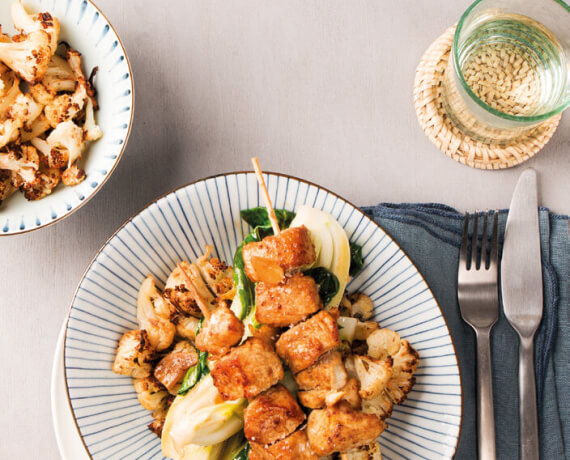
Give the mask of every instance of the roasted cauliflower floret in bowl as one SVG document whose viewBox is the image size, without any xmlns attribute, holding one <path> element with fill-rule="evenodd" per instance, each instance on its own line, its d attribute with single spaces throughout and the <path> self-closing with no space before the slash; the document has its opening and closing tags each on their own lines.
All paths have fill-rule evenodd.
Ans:
<svg viewBox="0 0 570 460">
<path fill-rule="evenodd" d="M 135 378 L 144 378 L 150 376 L 152 371 L 152 363 L 154 356 L 154 351 L 151 345 L 146 331 L 142 330 L 132 330 L 125 333 L 120 339 L 112 369 L 115 373 L 123 375 L 129 375 Z"/>
</svg>

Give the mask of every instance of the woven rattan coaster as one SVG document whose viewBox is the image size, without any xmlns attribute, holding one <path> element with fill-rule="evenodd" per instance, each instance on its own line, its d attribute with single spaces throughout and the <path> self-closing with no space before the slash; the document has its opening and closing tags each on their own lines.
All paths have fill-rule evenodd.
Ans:
<svg viewBox="0 0 570 460">
<path fill-rule="evenodd" d="M 431 142 L 447 155 L 457 161 L 471 167 L 483 169 L 497 169 L 513 167 L 527 160 L 536 154 L 550 139 L 558 125 L 561 115 L 556 116 L 535 128 L 527 137 L 518 140 L 514 143 L 505 145 L 491 145 L 476 140 L 462 133 L 452 122 L 447 115 L 442 104 L 442 81 L 451 49 L 455 29 L 455 25 L 449 29 L 434 42 L 425 52 L 416 70 L 414 86 L 414 103 L 420 125 Z"/>
</svg>

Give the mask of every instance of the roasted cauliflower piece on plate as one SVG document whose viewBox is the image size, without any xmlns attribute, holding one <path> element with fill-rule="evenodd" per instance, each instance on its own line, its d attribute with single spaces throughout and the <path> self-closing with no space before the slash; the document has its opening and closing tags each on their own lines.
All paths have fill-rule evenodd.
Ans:
<svg viewBox="0 0 570 460">
<path fill-rule="evenodd" d="M 153 376 L 150 376 L 142 378 L 134 378 L 133 383 L 139 403 L 146 409 L 152 411 L 160 410 L 165 408 L 166 403 L 170 396 L 166 388 Z"/>
<path fill-rule="evenodd" d="M 149 275 L 143 282 L 139 290 L 137 301 L 137 318 L 140 328 L 145 330 L 153 347 L 157 351 L 162 351 L 168 348 L 172 344 L 176 331 L 176 327 L 170 320 L 170 314 L 166 303 L 156 287 L 154 278 Z"/>
<path fill-rule="evenodd" d="M 142 330 L 132 330 L 125 333 L 120 339 L 112 369 L 115 373 L 123 375 L 129 375 L 135 378 L 142 378 L 150 376 L 152 372 L 152 361 L 154 357 L 154 350 L 151 345 L 146 331 Z"/>
<path fill-rule="evenodd" d="M 340 454 L 340 460 L 381 460 L 382 458 L 379 442 L 372 442 L 372 443 L 363 445 L 349 450 L 349 451 Z"/>
</svg>

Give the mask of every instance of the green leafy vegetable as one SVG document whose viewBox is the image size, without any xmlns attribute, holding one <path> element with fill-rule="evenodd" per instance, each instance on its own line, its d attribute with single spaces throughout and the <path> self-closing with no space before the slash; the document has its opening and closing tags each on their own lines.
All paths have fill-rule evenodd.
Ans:
<svg viewBox="0 0 570 460">
<path fill-rule="evenodd" d="M 180 395 L 184 395 L 197 384 L 201 376 L 200 367 L 199 363 L 189 368 L 177 393 Z"/>
<path fill-rule="evenodd" d="M 243 257 L 243 247 L 247 244 L 251 242 L 261 241 L 265 237 L 273 234 L 271 226 L 263 226 L 261 227 L 256 227 L 244 240 L 237 249 L 233 259 L 234 271 L 234 283 L 236 290 L 236 294 L 232 302 L 231 309 L 239 320 L 243 320 L 249 314 L 251 307 L 254 303 L 254 284 L 250 281 L 245 272 Z"/>
<path fill-rule="evenodd" d="M 199 382 L 202 377 L 206 376 L 210 372 L 209 368 L 207 364 L 208 352 L 199 352 L 199 358 L 197 364 L 189 368 L 185 376 L 179 389 L 178 390 L 177 394 L 184 395 L 190 390 Z M 197 327 L 198 332 L 202 324 L 202 320 Z"/>
<path fill-rule="evenodd" d="M 315 267 L 304 272 L 304 274 L 314 278 L 319 290 L 319 295 L 322 300 L 324 305 L 327 305 L 330 301 L 337 293 L 339 291 L 340 285 L 339 281 L 335 274 L 323 267 Z"/>
<path fill-rule="evenodd" d="M 252 317 L 251 322 L 254 328 L 256 329 L 260 329 L 262 326 L 262 324 L 258 322 L 255 316 L 255 310 L 254 308 L 254 313 Z"/>
<path fill-rule="evenodd" d="M 204 319 L 203 317 L 202 317 L 199 322 L 197 328 L 196 326 L 195 336 L 197 337 L 203 325 Z"/>
<path fill-rule="evenodd" d="M 206 352 L 200 352 L 199 357 L 199 361 L 198 365 L 200 366 L 201 376 L 204 376 L 210 373 L 210 370 L 207 361 L 208 357 L 208 353 Z"/>
<path fill-rule="evenodd" d="M 259 227 L 271 226 L 266 207 L 257 207 L 241 211 L 240 214 L 243 220 L 249 224 L 252 228 Z M 288 228 L 295 216 L 295 213 L 281 209 L 274 209 L 278 221 L 279 227 L 282 229 Z"/>
<path fill-rule="evenodd" d="M 222 454 L 217 460 L 234 460 L 238 459 L 241 460 L 243 459 L 248 460 L 247 454 L 245 457 L 239 455 L 249 446 L 248 441 L 244 437 L 244 433 L 240 431 L 226 441 L 224 445 L 224 449 Z"/>
<path fill-rule="evenodd" d="M 267 226 L 259 226 L 255 228 L 253 233 L 254 233 L 256 238 L 255 241 L 259 241 L 263 240 L 266 236 L 270 236 L 273 235 L 273 230 L 271 226 Z"/>
<path fill-rule="evenodd" d="M 254 293 L 254 289 L 253 285 L 245 273 L 242 251 L 244 246 L 249 242 L 258 240 L 256 235 L 253 231 L 237 249 L 234 258 L 234 284 L 236 291 L 236 293 L 232 302 L 231 309 L 239 320 L 243 320 L 247 314 L 249 309 L 253 302 Z"/>
<path fill-rule="evenodd" d="M 240 267 L 234 262 L 234 284 L 236 289 L 236 293 L 232 302 L 231 309 L 239 320 L 243 320 L 247 314 L 251 304 L 253 303 L 253 285 L 245 273 L 243 266 L 243 258 L 242 260 L 242 267 Z M 240 259 L 241 257 L 241 249 L 238 249 Z M 236 257 L 239 255 L 236 252 Z"/>
<path fill-rule="evenodd" d="M 349 273 L 350 276 L 354 276 L 360 272 L 364 266 L 364 262 L 362 254 L 362 248 L 360 245 L 350 242 L 350 251 L 351 257 Z"/>
<path fill-rule="evenodd" d="M 233 456 L 232 460 L 248 460 L 249 456 L 250 449 L 250 445 L 247 441 L 236 454 Z"/>
</svg>

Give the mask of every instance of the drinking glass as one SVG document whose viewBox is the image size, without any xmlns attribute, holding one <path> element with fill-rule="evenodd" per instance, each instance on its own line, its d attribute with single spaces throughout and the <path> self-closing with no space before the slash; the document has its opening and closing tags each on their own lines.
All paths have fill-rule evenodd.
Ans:
<svg viewBox="0 0 570 460">
<path fill-rule="evenodd" d="M 541 123 L 560 113 L 570 105 L 570 6 L 561 0 L 476 0 L 464 13 L 456 28 L 451 53 L 445 73 L 442 90 L 443 105 L 449 117 L 460 130 L 474 139 L 493 144 L 505 144 L 527 135 Z"/>
</svg>

